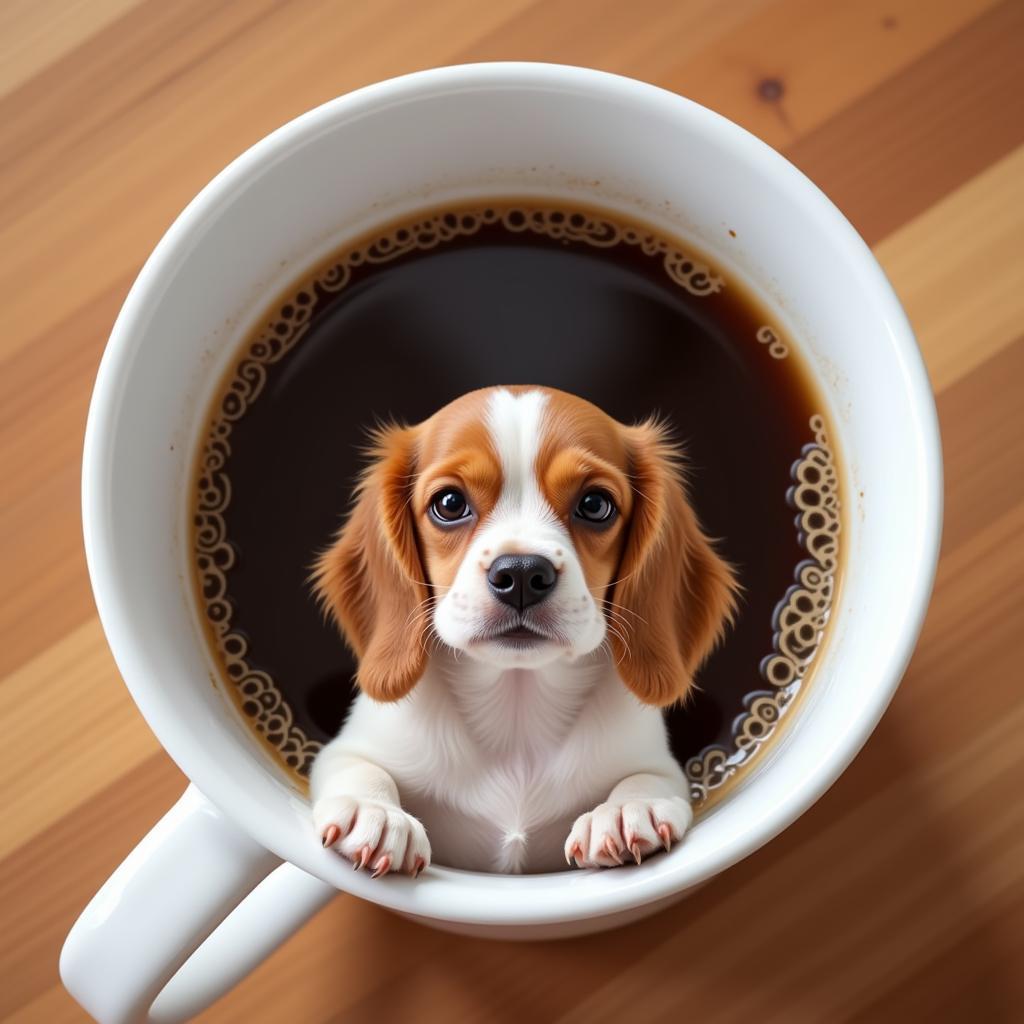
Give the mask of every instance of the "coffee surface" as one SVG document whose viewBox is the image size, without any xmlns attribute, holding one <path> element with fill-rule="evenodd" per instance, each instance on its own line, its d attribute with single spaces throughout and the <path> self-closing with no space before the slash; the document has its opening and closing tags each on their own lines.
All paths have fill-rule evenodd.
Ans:
<svg viewBox="0 0 1024 1024">
<path fill-rule="evenodd" d="M 248 339 L 215 404 L 200 466 L 195 503 L 197 581 L 226 684 L 251 722 L 291 768 L 304 772 L 320 743 L 335 735 L 353 695 L 354 660 L 310 593 L 309 570 L 349 509 L 368 428 L 382 420 L 420 421 L 465 391 L 497 384 L 538 384 L 573 392 L 627 423 L 656 413 L 672 422 L 689 466 L 690 496 L 705 529 L 738 572 L 744 590 L 735 624 L 701 671 L 691 700 L 668 713 L 674 753 L 687 768 L 697 800 L 726 780 L 764 742 L 803 684 L 829 614 L 838 562 L 838 482 L 821 400 L 795 349 L 753 297 L 673 239 L 590 210 L 496 204 L 420 216 L 341 251 L 332 262 L 292 290 Z"/>
</svg>

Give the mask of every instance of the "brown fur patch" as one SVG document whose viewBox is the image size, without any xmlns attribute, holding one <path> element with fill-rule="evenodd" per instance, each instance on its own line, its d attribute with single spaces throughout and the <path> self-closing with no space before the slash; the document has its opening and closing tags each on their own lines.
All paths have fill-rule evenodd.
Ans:
<svg viewBox="0 0 1024 1024">
<path fill-rule="evenodd" d="M 670 443 L 664 427 L 651 420 L 641 425 L 622 429 L 630 455 L 635 504 L 627 541 L 613 591 L 614 609 L 632 624 L 630 643 L 613 635 L 612 643 L 623 679 L 643 702 L 665 707 L 683 698 L 692 686 L 695 671 L 718 642 L 733 614 L 738 587 L 733 570 L 716 552 L 702 531 L 687 498 L 678 449 Z"/>
<path fill-rule="evenodd" d="M 419 554 L 416 534 L 408 510 L 417 454 L 418 428 L 395 427 L 384 428 L 376 433 L 371 451 L 374 461 L 361 477 L 353 510 L 331 547 L 319 558 L 314 575 L 315 588 L 323 604 L 332 615 L 359 660 L 357 681 L 362 689 L 378 701 L 396 700 L 409 691 L 423 672 L 426 659 L 424 635 L 429 619 L 428 588 Z"/>
<path fill-rule="evenodd" d="M 499 499 L 502 483 L 500 458 L 493 445 L 486 423 L 486 407 L 489 390 L 470 392 L 446 406 L 421 425 L 420 474 L 413 490 L 413 513 L 430 582 L 442 591 L 451 585 L 479 524 L 487 517 Z M 429 516 L 431 499 L 446 486 L 456 486 L 465 494 L 476 516 L 471 524 L 453 528 L 439 527 Z"/>
<path fill-rule="evenodd" d="M 537 471 L 545 495 L 570 532 L 592 594 L 605 607 L 611 646 L 624 682 L 646 703 L 664 706 L 682 699 L 692 686 L 693 674 L 717 642 L 734 610 L 737 586 L 732 569 L 719 557 L 701 530 L 687 498 L 679 450 L 671 443 L 664 428 L 653 421 L 627 428 L 579 397 L 543 388 L 548 396 L 544 436 L 538 456 Z M 589 528 L 571 515 L 581 495 L 591 487 L 603 487 L 615 500 L 620 513 L 615 524 L 604 530 Z"/>
<path fill-rule="evenodd" d="M 619 423 L 591 404 L 575 396 L 543 388 L 548 397 L 543 424 L 543 435 L 537 456 L 537 474 L 542 492 L 570 534 L 592 596 L 601 606 L 608 596 L 615 572 L 621 558 L 627 526 L 632 511 L 633 495 L 628 476 L 628 455 Z M 607 529 L 595 528 L 577 520 L 573 513 L 582 495 L 591 488 L 603 488 L 614 500 L 620 513 Z M 612 623 L 612 632 L 619 628 Z"/>
</svg>

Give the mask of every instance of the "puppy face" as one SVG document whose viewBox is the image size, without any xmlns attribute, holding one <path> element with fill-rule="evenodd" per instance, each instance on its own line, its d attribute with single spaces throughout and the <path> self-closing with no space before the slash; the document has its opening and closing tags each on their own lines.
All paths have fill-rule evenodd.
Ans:
<svg viewBox="0 0 1024 1024">
<path fill-rule="evenodd" d="M 364 478 L 353 515 L 319 565 L 316 585 L 360 659 L 359 684 L 377 699 L 393 699 L 408 691 L 423 670 L 430 635 L 467 656 L 499 666 L 533 668 L 590 654 L 606 643 L 625 682 L 647 703 L 668 704 L 685 694 L 694 669 L 715 641 L 733 604 L 733 575 L 704 538 L 686 500 L 675 453 L 656 424 L 624 427 L 590 404 L 565 393 L 539 388 L 495 388 L 464 395 L 415 428 L 388 428 L 377 437 L 374 462 Z"/>
</svg>

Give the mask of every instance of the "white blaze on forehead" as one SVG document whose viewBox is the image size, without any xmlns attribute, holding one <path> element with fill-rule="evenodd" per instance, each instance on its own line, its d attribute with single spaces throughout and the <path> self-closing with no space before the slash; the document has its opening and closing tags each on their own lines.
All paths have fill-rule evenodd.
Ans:
<svg viewBox="0 0 1024 1024">
<path fill-rule="evenodd" d="M 536 465 L 542 434 L 543 416 L 548 397 L 540 391 L 528 391 L 517 395 L 500 388 L 488 399 L 487 424 L 492 441 L 501 461 L 503 480 L 499 499 L 490 517 L 492 521 L 513 519 L 552 522 L 556 517 L 541 492 L 537 478 Z"/>
<path fill-rule="evenodd" d="M 517 393 L 500 388 L 489 395 L 483 421 L 501 464 L 502 480 L 499 498 L 475 535 L 448 592 L 436 604 L 433 614 L 434 628 L 444 643 L 456 650 L 467 651 L 474 660 L 497 667 L 536 668 L 564 658 L 572 659 L 596 650 L 605 637 L 605 619 L 591 594 L 567 529 L 544 496 L 537 471 L 538 452 L 550 426 L 547 394 L 536 390 Z M 495 558 L 513 553 L 538 555 L 551 561 L 558 574 L 557 585 L 536 612 L 529 612 L 540 619 L 533 623 L 557 638 L 557 642 L 521 651 L 489 638 L 500 622 L 507 622 L 507 610 L 489 587 L 487 576 Z M 506 870 L 514 870 L 523 851 L 517 825 L 509 830 L 504 851 Z"/>
</svg>

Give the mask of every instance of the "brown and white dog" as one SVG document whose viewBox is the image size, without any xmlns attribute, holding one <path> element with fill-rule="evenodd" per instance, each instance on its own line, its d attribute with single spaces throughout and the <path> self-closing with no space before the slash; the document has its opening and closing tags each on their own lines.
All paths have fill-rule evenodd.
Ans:
<svg viewBox="0 0 1024 1024">
<path fill-rule="evenodd" d="M 685 775 L 670 753 L 661 708 L 683 698 L 732 612 L 736 587 L 732 572 L 705 538 L 686 499 L 678 453 L 657 421 L 626 427 L 578 397 L 546 388 L 509 386 L 467 393 L 419 425 L 379 430 L 353 512 L 316 569 L 316 588 L 359 659 L 357 680 L 361 691 L 339 735 L 316 757 L 311 776 L 314 824 L 324 844 L 377 875 L 392 871 L 416 874 L 432 860 L 459 868 L 500 872 L 549 871 L 565 864 L 612 867 L 680 841 L 692 818 Z"/>
</svg>

